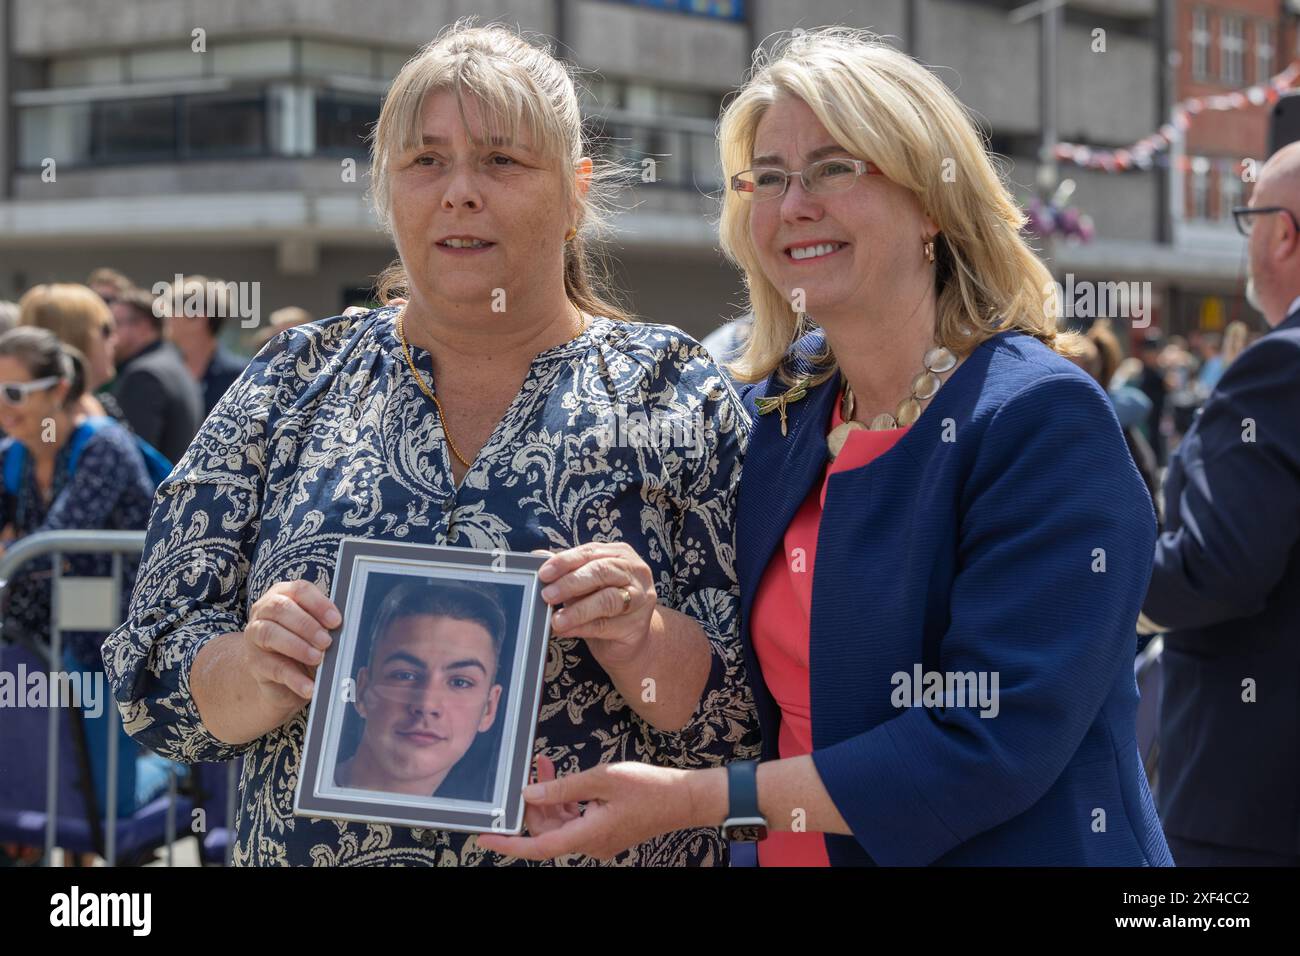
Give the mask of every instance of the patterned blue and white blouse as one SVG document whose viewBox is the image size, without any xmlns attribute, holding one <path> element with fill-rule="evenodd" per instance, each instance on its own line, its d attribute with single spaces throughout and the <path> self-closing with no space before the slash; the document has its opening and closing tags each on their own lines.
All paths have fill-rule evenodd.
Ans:
<svg viewBox="0 0 1300 956">
<path fill-rule="evenodd" d="M 197 651 L 207 638 L 244 628 L 250 606 L 277 581 L 307 578 L 329 594 L 339 541 L 347 536 L 514 551 L 565 548 L 592 541 L 626 541 L 650 565 L 661 604 L 694 616 L 712 640 L 714 662 L 701 705 L 687 726 L 675 734 L 656 731 L 629 708 L 581 639 L 551 639 L 535 748 L 565 774 L 606 762 L 629 760 L 696 768 L 757 755 L 757 723 L 737 642 L 738 591 L 734 566 L 734 503 L 749 425 L 733 391 L 703 348 L 676 328 L 593 319 L 577 338 L 537 355 L 520 390 L 462 482 L 454 486 L 441 419 L 404 364 L 391 307 L 288 329 L 269 342 L 220 401 L 174 471 L 159 489 L 128 617 L 104 645 L 104 661 L 129 733 L 163 755 L 185 762 L 244 757 L 234 861 L 240 865 L 505 865 L 521 862 L 486 852 L 464 834 L 296 817 L 291 813 L 305 726 L 306 709 L 277 730 L 243 746 L 225 745 L 203 727 L 187 679 Z M 704 865 L 725 862 L 726 848 L 718 830 L 689 830 L 657 838 L 616 858 L 621 865 Z M 428 351 L 412 346 L 413 361 L 430 383 L 433 369 Z M 571 856 L 560 863 L 595 862 Z"/>
</svg>

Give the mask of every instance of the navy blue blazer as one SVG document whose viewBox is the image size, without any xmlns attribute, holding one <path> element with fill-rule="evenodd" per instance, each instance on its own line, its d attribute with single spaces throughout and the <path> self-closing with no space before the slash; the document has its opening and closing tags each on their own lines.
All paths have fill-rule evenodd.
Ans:
<svg viewBox="0 0 1300 956">
<path fill-rule="evenodd" d="M 1170 461 L 1165 487 L 1167 525 L 1156 547 L 1154 571 L 1143 610 L 1157 622 L 1174 630 L 1164 638 L 1158 804 L 1167 833 L 1183 838 L 1283 855 L 1300 855 L 1300 315 L 1299 310 L 1242 353 L 1225 373 Z"/>
<path fill-rule="evenodd" d="M 1030 336 L 1006 332 L 983 344 L 955 371 L 910 431 L 878 460 L 831 477 L 816 550 L 810 642 L 813 759 L 824 785 L 854 834 L 825 836 L 831 865 L 1168 865 L 1172 863 L 1138 757 L 1136 740 L 1135 623 L 1149 578 L 1157 527 L 1153 508 L 1106 395 L 1085 373 Z M 743 648 L 757 703 L 766 759 L 776 759 L 780 710 L 765 686 L 753 649 L 749 623 L 757 586 L 798 507 L 825 472 L 826 432 L 839 383 L 832 378 L 789 406 L 789 437 L 782 437 L 777 413 L 756 416 L 755 398 L 784 390 L 770 379 L 743 393 L 755 424 L 742 474 L 738 507 L 737 569 L 741 588 Z M 998 675 L 997 714 L 986 718 L 976 706 L 895 706 L 900 674 L 912 675 L 929 672 Z M 802 348 L 821 345 L 818 332 Z"/>
</svg>

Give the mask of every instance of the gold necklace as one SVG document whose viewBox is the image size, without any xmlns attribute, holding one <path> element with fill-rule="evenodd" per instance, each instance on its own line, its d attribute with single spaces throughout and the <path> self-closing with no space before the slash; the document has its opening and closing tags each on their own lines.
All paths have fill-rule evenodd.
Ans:
<svg viewBox="0 0 1300 956">
<path fill-rule="evenodd" d="M 852 431 L 865 429 L 876 430 L 889 430 L 912 425 L 920 416 L 922 403 L 934 397 L 943 383 L 942 375 L 952 370 L 958 364 L 955 354 L 942 345 L 928 350 L 923 359 L 923 369 L 912 381 L 909 396 L 898 405 L 894 414 L 883 413 L 874 417 L 869 426 L 854 420 L 855 399 L 846 378 L 841 408 L 842 423 L 831 431 L 827 439 L 829 457 L 832 461 L 838 456 Z"/>
<path fill-rule="evenodd" d="M 396 328 L 406 362 L 420 389 L 436 406 L 448 445 L 455 458 L 464 468 L 469 469 L 471 465 L 459 451 L 450 433 L 446 416 L 438 399 L 431 389 L 425 384 L 423 377 L 415 366 L 406 341 L 403 322 L 405 310 L 404 304 L 399 311 L 396 320 Z M 586 323 L 581 310 L 577 310 L 581 327 L 577 334 L 580 335 L 585 329 Z"/>
<path fill-rule="evenodd" d="M 446 416 L 437 397 L 425 383 L 423 377 L 414 365 L 404 333 L 403 322 L 405 307 L 404 305 L 396 317 L 396 326 L 405 359 L 418 386 L 425 395 L 435 403 L 449 448 L 457 460 L 464 468 L 469 469 L 471 463 L 462 456 L 453 439 L 449 430 Z"/>
</svg>

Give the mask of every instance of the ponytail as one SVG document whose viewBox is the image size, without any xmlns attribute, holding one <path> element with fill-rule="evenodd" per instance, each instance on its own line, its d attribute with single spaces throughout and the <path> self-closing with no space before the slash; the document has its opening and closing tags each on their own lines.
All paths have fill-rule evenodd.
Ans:
<svg viewBox="0 0 1300 956">
<path fill-rule="evenodd" d="M 81 351 L 75 347 L 61 342 L 60 360 L 64 370 L 61 376 L 70 383 L 62 407 L 66 409 L 76 404 L 86 391 L 86 360 Z"/>
</svg>

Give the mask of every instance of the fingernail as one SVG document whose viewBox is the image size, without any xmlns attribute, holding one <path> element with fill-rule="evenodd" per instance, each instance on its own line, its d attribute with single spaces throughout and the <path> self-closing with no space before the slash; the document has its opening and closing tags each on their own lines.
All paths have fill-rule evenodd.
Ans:
<svg viewBox="0 0 1300 956">
<path fill-rule="evenodd" d="M 539 576 L 544 582 L 548 582 L 554 579 L 556 575 L 556 567 L 548 562 L 542 565 L 538 572 Z"/>
<path fill-rule="evenodd" d="M 326 615 L 326 622 L 331 627 L 337 627 L 341 621 L 341 614 L 335 609 L 331 608 Z"/>
<path fill-rule="evenodd" d="M 549 601 L 553 600 L 558 593 L 558 589 L 554 586 L 549 586 L 542 589 L 541 594 L 544 600 Z"/>
<path fill-rule="evenodd" d="M 543 784 L 539 783 L 534 783 L 525 787 L 522 792 L 525 799 L 536 799 L 541 798 L 544 794 L 545 788 Z"/>
<path fill-rule="evenodd" d="M 332 642 L 332 638 L 326 631 L 322 630 L 317 633 L 315 640 L 316 643 L 322 650 L 328 647 Z"/>
<path fill-rule="evenodd" d="M 555 614 L 553 620 L 553 625 L 556 627 L 562 627 L 566 624 L 567 618 L 565 612 L 561 611 Z"/>
<path fill-rule="evenodd" d="M 313 647 L 309 647 L 308 652 L 308 657 L 311 663 L 318 664 L 321 660 L 323 656 L 321 651 Z"/>
</svg>

